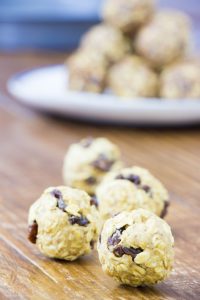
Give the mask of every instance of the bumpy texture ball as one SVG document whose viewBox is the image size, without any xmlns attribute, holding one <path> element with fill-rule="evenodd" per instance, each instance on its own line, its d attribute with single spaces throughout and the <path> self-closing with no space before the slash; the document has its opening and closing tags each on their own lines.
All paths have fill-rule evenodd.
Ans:
<svg viewBox="0 0 200 300">
<path fill-rule="evenodd" d="M 160 90 L 160 96 L 164 98 L 178 99 L 181 98 L 200 98 L 200 62 L 184 61 L 186 62 L 180 62 L 168 67 L 164 69 L 161 75 L 160 84 L 161 85 Z"/>
<path fill-rule="evenodd" d="M 155 1 L 153 0 L 106 0 L 104 5 L 102 15 L 103 13 L 103 19 L 107 22 L 120 29 L 125 32 L 134 32 L 137 28 L 145 23 L 152 16 L 155 9 Z"/>
<path fill-rule="evenodd" d="M 166 222 L 150 212 L 143 209 L 139 209 L 131 212 L 123 212 L 105 222 L 98 244 L 98 249 L 99 257 L 103 270 L 119 282 L 125 284 L 133 286 L 150 285 L 157 283 L 165 279 L 169 274 L 172 268 L 174 257 L 174 252 L 173 248 L 174 244 L 174 240 L 169 226 Z"/>
<path fill-rule="evenodd" d="M 120 156 L 120 152 L 118 147 L 105 138 L 86 138 L 78 143 L 72 144 L 66 154 L 64 162 L 63 173 L 64 180 L 66 184 L 73 187 L 80 188 L 86 191 L 90 194 L 94 194 L 97 186 L 102 180 L 107 173 L 109 171 L 121 168 Z"/>
<path fill-rule="evenodd" d="M 101 25 L 94 26 L 90 31 L 86 33 L 81 42 L 81 47 L 88 49 L 89 53 L 93 51 L 97 52 L 103 56 L 107 61 L 109 63 L 114 63 L 121 59 L 130 49 L 130 42 L 128 38 L 124 37 L 120 30 L 109 25 L 103 24 L 99 24 Z"/>
<path fill-rule="evenodd" d="M 130 168 L 126 168 L 116 172 L 112 172 L 105 177 L 101 185 L 97 189 L 97 193 L 96 193 L 99 204 L 99 209 L 102 219 L 105 220 L 109 218 L 114 215 L 123 211 L 131 211 L 135 209 L 142 208 L 146 209 L 153 212 L 159 216 L 164 217 L 167 212 L 167 207 L 169 206 L 168 193 L 160 181 L 153 176 L 148 170 L 138 167 L 132 167 Z"/>
<path fill-rule="evenodd" d="M 28 220 L 29 228 L 29 235 L 28 237 L 31 242 L 36 244 L 40 251 L 45 255 L 49 257 L 68 260 L 72 261 L 81 256 L 90 252 L 97 238 L 99 231 L 99 215 L 92 199 L 86 192 L 62 186 L 60 187 L 51 187 L 45 190 L 39 199 L 30 207 Z"/>
<path fill-rule="evenodd" d="M 67 60 L 66 64 L 69 71 L 68 84 L 69 89 L 74 90 L 81 91 L 94 92 L 98 93 L 102 92 L 105 86 L 107 66 L 107 63 L 104 58 L 100 53 L 94 51 L 90 51 L 81 49 L 76 52 Z"/>
<path fill-rule="evenodd" d="M 138 54 L 141 55 L 150 62 L 153 67 L 159 69 L 168 64 L 174 61 L 178 58 L 185 56 L 188 51 L 190 47 L 190 23 L 188 17 L 184 14 L 180 12 L 172 11 L 161 11 L 147 24 L 139 31 L 134 42 L 134 46 Z"/>
<path fill-rule="evenodd" d="M 175 32 L 180 32 L 180 28 L 181 28 L 181 32 L 182 34 L 187 36 L 189 31 L 191 30 L 191 21 L 188 15 L 181 11 L 175 10 L 168 10 L 167 9 L 159 11 L 154 15 L 153 22 L 155 22 L 166 28 Z"/>
<path fill-rule="evenodd" d="M 152 97 L 157 95 L 158 89 L 158 78 L 154 71 L 151 70 L 145 62 L 144 60 L 137 56 L 133 55 L 132 56 L 128 56 L 118 63 L 113 66 L 110 70 L 108 76 L 108 85 L 114 93 L 119 96 L 127 98 L 142 97 Z"/>
</svg>

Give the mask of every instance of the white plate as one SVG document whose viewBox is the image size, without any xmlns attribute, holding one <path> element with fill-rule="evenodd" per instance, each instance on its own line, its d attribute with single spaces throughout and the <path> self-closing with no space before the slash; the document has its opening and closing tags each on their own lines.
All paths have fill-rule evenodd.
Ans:
<svg viewBox="0 0 200 300">
<path fill-rule="evenodd" d="M 66 68 L 62 65 L 49 66 L 32 70 L 15 75 L 8 82 L 8 89 L 10 93 L 25 104 L 41 110 L 66 116 L 70 116 L 80 120 L 88 120 L 121 124 L 136 124 L 143 125 L 148 124 L 157 125 L 168 125 L 189 124 L 200 123 L 200 100 L 176 100 L 144 99 L 123 100 L 113 95 L 105 94 L 99 94 L 74 92 L 67 90 L 67 75 Z"/>
</svg>

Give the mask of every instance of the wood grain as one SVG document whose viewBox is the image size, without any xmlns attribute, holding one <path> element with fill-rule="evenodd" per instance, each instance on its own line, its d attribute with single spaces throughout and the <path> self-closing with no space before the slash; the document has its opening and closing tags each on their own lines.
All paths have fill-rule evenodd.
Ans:
<svg viewBox="0 0 200 300">
<path fill-rule="evenodd" d="M 200 186 L 199 182 L 200 174 L 200 128 L 170 129 L 138 129 L 122 127 L 115 127 L 78 123 L 41 114 L 22 106 L 10 98 L 6 91 L 5 84 L 8 77 L 14 72 L 43 64 L 61 63 L 64 59 L 66 54 L 46 53 L 2 54 L 0 60 L 0 92 L 0 219 L 0 299 L 114 299 L 139 299 L 143 300 L 152 299 L 200 299 L 200 270 L 199 266 L 200 254 L 200 229 L 199 218 L 200 208 L 199 204 Z M 167 220 L 171 226 L 175 239 L 176 260 L 173 273 L 166 281 L 151 288 L 131 288 L 120 286 L 102 272 L 98 259 L 96 251 L 91 254 L 72 263 L 51 260 L 41 255 L 35 246 L 30 244 L 26 239 L 27 229 L 27 214 L 29 206 L 41 193 L 48 186 L 62 184 L 61 169 L 65 152 L 70 143 L 88 135 L 99 136 L 105 136 L 119 145 L 122 151 L 124 161 L 130 165 L 140 165 L 149 169 L 167 186 L 171 196 L 171 204 Z"/>
</svg>

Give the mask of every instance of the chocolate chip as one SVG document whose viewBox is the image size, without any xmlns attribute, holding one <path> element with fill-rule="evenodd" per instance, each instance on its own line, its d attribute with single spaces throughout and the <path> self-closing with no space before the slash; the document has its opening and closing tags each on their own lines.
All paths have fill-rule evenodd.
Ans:
<svg viewBox="0 0 200 300">
<path fill-rule="evenodd" d="M 98 160 L 93 161 L 91 164 L 91 165 L 100 170 L 105 172 L 109 171 L 114 162 L 113 160 L 109 160 L 104 154 L 100 154 L 97 159 Z"/>
<path fill-rule="evenodd" d="M 32 225 L 29 225 L 28 230 L 28 238 L 31 243 L 35 244 L 37 239 L 38 227 L 38 225 L 36 221 L 34 221 Z"/>
<path fill-rule="evenodd" d="M 149 193 L 151 189 L 148 185 L 145 185 L 141 186 L 141 188 L 142 189 L 147 193 Z"/>
<path fill-rule="evenodd" d="M 110 246 L 116 246 L 121 240 L 121 236 L 122 232 L 126 229 L 127 225 L 124 226 L 116 230 L 112 235 L 112 236 L 108 238 L 107 245 Z"/>
<path fill-rule="evenodd" d="M 91 239 L 90 244 L 91 249 L 94 249 L 94 245 L 95 243 L 93 239 L 92 241 Z"/>
<path fill-rule="evenodd" d="M 101 233 L 99 236 L 99 243 L 101 243 Z"/>
<path fill-rule="evenodd" d="M 51 193 L 57 200 L 58 198 L 57 203 L 57 207 L 63 211 L 65 211 L 66 206 L 67 206 L 64 201 L 63 198 L 62 193 L 58 190 L 56 189 L 51 192 Z"/>
<path fill-rule="evenodd" d="M 90 203 L 90 205 L 93 205 L 97 207 L 98 209 L 98 201 L 96 196 L 94 194 L 91 198 Z"/>
<path fill-rule="evenodd" d="M 86 217 L 80 216 L 82 217 L 72 215 L 69 217 L 69 221 L 72 225 L 77 224 L 80 226 L 86 226 L 90 223 L 88 219 Z"/>
<path fill-rule="evenodd" d="M 90 146 L 93 142 L 94 138 L 92 137 L 87 137 L 87 138 L 81 141 L 80 143 L 82 146 L 82 147 L 86 148 L 90 147 Z"/>
<path fill-rule="evenodd" d="M 97 181 L 95 177 L 91 176 L 89 177 L 84 181 L 88 184 L 91 185 L 92 185 L 96 184 Z"/>
<path fill-rule="evenodd" d="M 168 208 L 170 204 L 167 200 L 166 202 L 165 200 L 163 209 L 160 215 L 161 218 L 163 218 L 167 215 L 168 209 Z"/>
<path fill-rule="evenodd" d="M 130 247 L 131 248 L 121 246 L 121 245 L 117 246 L 113 251 L 114 255 L 118 257 L 122 257 L 125 253 L 125 255 L 129 255 L 131 256 L 133 261 L 134 261 L 135 257 L 144 250 L 140 248 L 136 248 Z"/>
<path fill-rule="evenodd" d="M 141 180 L 139 176 L 137 175 L 132 174 L 125 176 L 127 175 L 125 175 L 120 174 L 115 177 L 117 179 L 128 180 L 135 184 L 135 185 L 139 185 L 141 184 Z"/>
</svg>

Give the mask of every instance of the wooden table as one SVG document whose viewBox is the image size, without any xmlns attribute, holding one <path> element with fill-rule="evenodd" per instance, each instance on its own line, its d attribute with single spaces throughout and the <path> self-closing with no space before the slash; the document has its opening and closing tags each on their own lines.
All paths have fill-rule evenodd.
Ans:
<svg viewBox="0 0 200 300">
<path fill-rule="evenodd" d="M 0 54 L 0 61 L 0 192 L 0 299 L 88 299 L 111 299 L 115 300 L 130 299 L 200 299 L 200 270 L 199 266 L 200 256 L 200 223 L 199 219 L 200 211 L 200 186 L 199 182 L 200 174 L 200 141 L 199 128 L 181 129 L 139 129 L 105 126 L 77 123 L 40 114 L 22 106 L 8 96 L 5 86 L 7 78 L 16 71 L 43 64 L 63 62 L 65 54 L 48 53 L 38 54 L 24 54 Z M 61 169 L 64 155 L 69 144 L 87 135 L 106 136 L 119 145 L 122 151 L 125 162 L 130 165 L 140 165 L 151 170 L 169 189 L 171 197 L 171 206 L 166 219 L 171 226 L 175 239 L 175 245 L 176 257 L 174 269 L 170 278 L 154 287 L 150 288 L 130 288 L 120 286 L 102 272 L 96 252 L 72 263 L 50 260 L 39 253 L 36 247 L 27 241 L 27 214 L 29 206 L 42 192 L 47 186 L 54 186 L 62 184 Z"/>
</svg>

